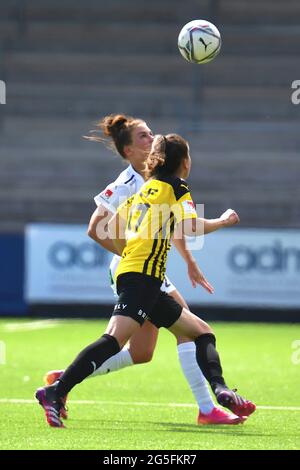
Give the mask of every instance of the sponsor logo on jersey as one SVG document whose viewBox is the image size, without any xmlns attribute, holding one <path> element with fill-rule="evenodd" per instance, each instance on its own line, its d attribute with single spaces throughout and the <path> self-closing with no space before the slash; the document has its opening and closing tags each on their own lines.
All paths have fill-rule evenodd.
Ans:
<svg viewBox="0 0 300 470">
<path fill-rule="evenodd" d="M 185 200 L 187 201 L 183 201 L 182 204 L 184 211 L 185 214 L 192 214 L 196 213 L 195 209 L 195 205 L 193 201 L 191 200 Z"/>
<path fill-rule="evenodd" d="M 111 189 L 107 189 L 104 193 L 104 197 L 109 198 L 112 196 L 113 192 Z"/>
</svg>

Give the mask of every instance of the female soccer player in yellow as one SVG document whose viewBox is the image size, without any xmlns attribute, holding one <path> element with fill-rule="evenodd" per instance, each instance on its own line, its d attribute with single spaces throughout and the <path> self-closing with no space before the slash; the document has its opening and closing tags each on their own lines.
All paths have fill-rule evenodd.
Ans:
<svg viewBox="0 0 300 470">
<path fill-rule="evenodd" d="M 164 275 L 167 256 L 171 238 L 176 231 L 176 236 L 191 235 L 203 235 L 203 224 L 197 224 L 198 219 L 188 187 L 184 179 L 188 177 L 191 165 L 188 144 L 183 138 L 175 134 L 165 136 L 158 136 L 154 139 L 147 163 L 149 181 L 145 183 L 137 194 L 121 205 L 117 213 L 109 222 L 109 230 L 118 250 L 122 255 L 116 274 L 117 290 L 119 297 L 105 333 L 101 338 L 88 346 L 82 351 L 54 384 L 37 390 L 36 397 L 45 410 L 47 420 L 50 426 L 63 427 L 59 412 L 62 406 L 62 399 L 72 388 L 94 372 L 102 363 L 119 351 L 147 319 L 158 328 L 163 326 L 176 335 L 184 335 L 195 342 L 197 363 L 208 381 L 219 403 L 241 417 L 251 414 L 255 409 L 255 405 L 241 397 L 227 387 L 223 377 L 219 356 L 215 348 L 215 337 L 209 325 L 185 308 L 181 307 L 175 300 L 160 290 Z"/>
<path fill-rule="evenodd" d="M 89 140 L 107 144 L 129 165 L 105 189 L 94 197 L 97 207 L 91 218 L 88 231 L 89 236 L 107 250 L 116 253 L 116 249 L 111 239 L 107 237 L 106 227 L 108 222 L 116 212 L 120 204 L 139 191 L 145 180 L 145 162 L 150 152 L 154 136 L 147 123 L 138 118 L 120 114 L 107 115 L 97 123 L 97 127 L 88 138 Z M 237 424 L 241 421 L 234 415 L 215 405 L 205 379 L 196 362 L 194 342 L 183 336 L 177 336 L 177 350 L 181 368 L 199 407 L 197 419 L 198 424 Z M 149 362 L 152 358 L 156 344 L 159 330 L 150 321 L 145 321 L 141 328 L 132 335 L 128 344 L 121 351 L 104 362 L 90 377 L 93 377 L 122 369 L 131 365 Z M 198 268 L 197 264 L 183 239 L 173 239 L 172 243 L 183 257 L 187 265 L 187 271 L 193 286 L 200 285 L 211 293 L 212 288 Z M 237 214 L 231 210 L 227 210 L 221 217 L 211 220 L 203 219 L 205 234 L 221 228 L 233 225 L 239 221 Z M 160 289 L 172 297 L 183 307 L 188 308 L 183 296 L 166 275 Z M 50 385 L 62 375 L 63 370 L 51 370 L 45 376 L 46 385 Z M 118 264 L 121 259 L 119 255 L 115 254 L 110 265 L 110 274 L 113 281 Z M 65 420 L 68 414 L 62 409 L 61 415 Z M 116 286 L 112 281 L 112 288 L 116 295 Z"/>
</svg>

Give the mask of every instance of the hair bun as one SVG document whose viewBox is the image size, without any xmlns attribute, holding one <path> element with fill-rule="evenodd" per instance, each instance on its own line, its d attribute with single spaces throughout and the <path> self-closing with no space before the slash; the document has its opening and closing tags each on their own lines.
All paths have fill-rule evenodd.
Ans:
<svg viewBox="0 0 300 470">
<path fill-rule="evenodd" d="M 118 115 L 111 115 L 106 117 L 102 122 L 102 127 L 104 135 L 114 137 L 112 136 L 116 135 L 128 120 L 129 119 L 125 116 L 120 114 Z"/>
</svg>

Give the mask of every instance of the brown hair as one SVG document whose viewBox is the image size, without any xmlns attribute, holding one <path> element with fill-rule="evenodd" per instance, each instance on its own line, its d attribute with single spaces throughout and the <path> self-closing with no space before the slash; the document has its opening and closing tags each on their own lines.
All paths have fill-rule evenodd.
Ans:
<svg viewBox="0 0 300 470">
<path fill-rule="evenodd" d="M 153 141 L 151 150 L 146 161 L 146 179 L 163 175 L 173 175 L 178 169 L 182 160 L 188 156 L 188 144 L 182 137 L 176 134 L 169 134 L 166 136 L 160 135 L 156 135 Z"/>
<path fill-rule="evenodd" d="M 132 130 L 140 124 L 145 122 L 143 120 L 134 118 L 133 117 L 121 114 L 112 114 L 105 117 L 96 123 L 96 129 L 91 131 L 91 135 L 83 137 L 89 140 L 96 142 L 106 143 L 116 151 L 122 158 L 126 159 L 126 156 L 124 152 L 124 146 L 132 144 Z M 107 137 L 111 139 L 110 142 Z"/>
</svg>

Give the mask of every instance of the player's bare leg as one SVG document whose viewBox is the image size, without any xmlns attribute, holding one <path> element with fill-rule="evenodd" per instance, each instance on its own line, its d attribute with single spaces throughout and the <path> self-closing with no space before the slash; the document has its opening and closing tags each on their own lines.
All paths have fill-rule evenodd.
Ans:
<svg viewBox="0 0 300 470">
<path fill-rule="evenodd" d="M 159 330 L 151 323 L 149 321 L 145 321 L 141 328 L 135 332 L 132 336 L 129 341 L 129 345 L 128 350 L 132 358 L 134 364 L 140 364 L 150 362 L 152 359 L 155 348 L 156 347 Z"/>
</svg>

